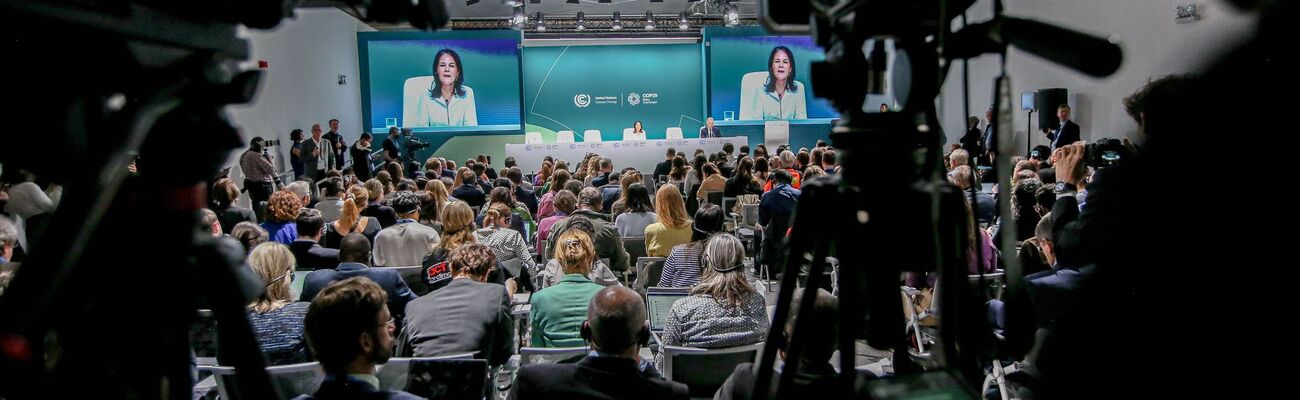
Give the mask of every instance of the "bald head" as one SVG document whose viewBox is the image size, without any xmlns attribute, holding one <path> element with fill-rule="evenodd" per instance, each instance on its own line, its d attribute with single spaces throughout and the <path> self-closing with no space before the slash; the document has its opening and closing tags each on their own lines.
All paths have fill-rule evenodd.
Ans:
<svg viewBox="0 0 1300 400">
<path fill-rule="evenodd" d="M 371 247 L 369 241 L 364 235 L 357 233 L 351 233 L 342 238 L 339 247 L 339 258 L 341 262 L 352 262 L 368 264 Z"/>
<path fill-rule="evenodd" d="M 643 301 L 638 293 L 625 287 L 609 287 L 598 291 L 589 303 L 587 321 L 591 334 L 590 339 L 597 350 L 607 353 L 623 353 L 630 349 L 634 351 L 641 341 L 640 335 L 646 328 L 646 313 Z"/>
</svg>

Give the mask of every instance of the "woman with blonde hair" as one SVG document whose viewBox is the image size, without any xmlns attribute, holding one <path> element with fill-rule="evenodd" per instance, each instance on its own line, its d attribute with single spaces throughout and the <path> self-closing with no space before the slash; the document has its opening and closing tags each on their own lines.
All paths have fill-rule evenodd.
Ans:
<svg viewBox="0 0 1300 400">
<path fill-rule="evenodd" d="M 390 172 L 386 171 L 379 171 L 376 175 L 374 179 L 379 181 L 382 185 L 381 187 L 383 195 L 388 195 L 395 191 L 394 179 Z"/>
<path fill-rule="evenodd" d="M 257 245 L 248 256 L 248 266 L 267 284 L 262 294 L 248 305 L 249 319 L 256 337 L 270 365 L 282 365 L 308 362 L 307 346 L 303 334 L 303 320 L 310 304 L 309 302 L 295 302 L 290 288 L 295 266 L 294 256 L 288 247 L 279 243 L 270 242 Z"/>
<path fill-rule="evenodd" d="M 651 257 L 666 257 L 674 246 L 690 242 L 692 222 L 687 215 L 683 198 L 676 185 L 664 185 L 656 192 L 654 208 L 656 217 L 658 222 L 651 224 L 645 228 L 644 235 L 646 239 L 647 255 Z"/>
<path fill-rule="evenodd" d="M 445 208 L 450 197 L 446 187 L 440 179 L 433 179 L 425 183 L 424 188 L 424 193 L 422 197 L 422 205 L 420 215 L 421 223 L 434 228 L 440 232 L 441 228 L 440 218 L 441 214 L 441 210 Z"/>
<path fill-rule="evenodd" d="M 270 241 L 288 245 L 297 239 L 298 234 L 295 222 L 298 212 L 303 206 L 302 201 L 296 194 L 287 190 L 281 190 L 272 194 L 268 202 L 265 220 L 260 226 L 268 232 L 268 237 Z"/>
<path fill-rule="evenodd" d="M 364 188 L 368 194 L 367 198 L 368 202 L 363 208 L 361 212 L 361 216 L 373 217 L 378 220 L 382 228 L 394 225 L 398 219 L 395 211 L 390 207 L 383 204 L 386 197 L 386 194 L 390 192 L 384 183 L 377 178 L 365 181 Z"/>
<path fill-rule="evenodd" d="M 579 229 L 564 230 L 558 239 L 555 253 L 564 275 L 560 282 L 555 285 L 539 291 L 531 296 L 531 347 L 576 347 L 585 345 L 585 341 L 580 333 L 582 324 L 587 318 L 588 305 L 591 299 L 603 286 L 592 282 L 587 276 L 597 258 L 595 248 L 590 235 Z"/>
<path fill-rule="evenodd" d="M 362 215 L 362 210 L 367 207 L 370 194 L 366 188 L 359 186 L 351 186 L 344 197 L 339 219 L 325 225 L 325 234 L 321 237 L 321 247 L 338 249 L 343 238 L 352 233 L 360 233 L 373 243 L 376 235 L 382 229 L 381 224 L 377 218 Z"/>
<path fill-rule="evenodd" d="M 474 233 L 475 229 L 474 221 L 475 216 L 469 205 L 463 202 L 451 202 L 444 210 L 440 219 L 443 225 L 443 231 L 439 242 L 423 260 L 422 265 L 425 270 L 425 277 L 430 293 L 447 285 L 453 277 L 453 272 L 450 267 L 449 260 L 451 251 L 457 249 L 463 245 L 477 243 Z M 503 270 L 498 263 L 498 268 L 488 274 L 488 282 L 506 285 L 508 291 L 513 294 L 515 290 L 514 280 L 508 280 Z"/>
<path fill-rule="evenodd" d="M 703 348 L 725 348 L 762 342 L 769 326 L 764 299 L 748 281 L 743 262 L 745 253 L 743 243 L 733 235 L 722 233 L 711 236 L 704 246 L 703 259 L 704 268 L 701 283 L 692 289 L 689 296 L 675 301 L 670 310 L 661 339 L 663 345 Z"/>
</svg>

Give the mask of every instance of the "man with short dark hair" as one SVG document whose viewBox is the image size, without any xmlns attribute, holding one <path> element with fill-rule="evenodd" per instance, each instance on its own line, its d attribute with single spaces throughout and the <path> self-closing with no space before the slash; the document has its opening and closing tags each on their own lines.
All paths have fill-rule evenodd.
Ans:
<svg viewBox="0 0 1300 400">
<path fill-rule="evenodd" d="M 833 149 L 828 149 L 823 152 L 822 157 L 822 167 L 824 171 L 828 174 L 834 174 L 838 167 L 837 153 Z"/>
<path fill-rule="evenodd" d="M 302 208 L 295 221 L 298 234 L 298 238 L 293 242 L 289 246 L 297 264 L 297 269 L 315 270 L 336 268 L 339 263 L 339 250 L 322 247 L 319 243 L 325 223 L 319 210 L 308 208 Z"/>
<path fill-rule="evenodd" d="M 321 137 L 331 143 L 333 149 L 333 153 L 335 157 L 334 163 L 335 169 L 341 168 L 344 163 L 344 155 L 346 146 L 343 137 L 338 133 L 339 121 L 338 119 L 329 119 L 328 124 L 330 130 Z"/>
<path fill-rule="evenodd" d="M 764 236 L 759 256 L 761 263 L 768 265 L 772 273 L 779 273 L 782 267 L 776 258 L 793 215 L 797 207 L 801 191 L 791 186 L 792 178 L 788 171 L 780 168 L 772 172 L 772 189 L 762 195 L 759 206 L 759 223 L 755 229 L 763 232 Z"/>
<path fill-rule="evenodd" d="M 486 172 L 487 165 L 482 163 L 474 163 L 468 167 L 470 167 L 474 174 L 475 180 L 484 194 L 491 193 L 493 186 L 486 176 Z"/>
<path fill-rule="evenodd" d="M 516 166 L 514 166 L 505 171 L 507 177 L 514 186 L 516 200 L 524 204 L 532 214 L 536 215 L 538 206 L 538 199 L 534 192 L 534 187 L 531 183 L 523 179 L 522 170 Z"/>
<path fill-rule="evenodd" d="M 354 277 L 340 281 L 323 289 L 310 305 L 303 322 L 305 336 L 315 358 L 326 372 L 326 377 L 314 394 L 303 399 L 383 399 L 412 400 L 421 398 L 405 392 L 381 390 L 375 372 L 375 366 L 386 362 L 392 356 L 394 320 L 385 304 L 389 300 L 384 290 L 372 280 Z"/>
<path fill-rule="evenodd" d="M 250 140 L 249 148 L 240 157 L 240 167 L 244 177 L 244 189 L 248 191 L 250 200 L 258 221 L 263 220 L 265 209 L 261 204 L 269 199 L 273 191 L 273 183 L 276 179 L 274 166 L 270 157 L 263 152 L 264 139 L 260 137 L 255 137 Z"/>
<path fill-rule="evenodd" d="M 817 289 L 816 295 L 810 323 L 806 324 L 806 330 L 802 330 L 797 333 L 807 345 L 804 349 L 798 362 L 799 369 L 793 381 L 794 386 L 791 393 L 798 393 L 800 398 L 817 399 L 828 399 L 837 397 L 835 381 L 837 374 L 830 361 L 838 343 L 838 300 L 825 290 Z M 734 371 L 714 396 L 715 400 L 750 399 L 757 375 L 757 364 L 747 362 L 736 366 Z M 795 333 L 794 329 L 799 318 L 798 311 L 806 289 L 800 288 L 795 292 L 786 325 L 783 330 L 778 354 L 785 364 L 790 365 L 793 360 L 786 360 L 789 342 Z M 775 371 L 770 382 L 771 388 L 769 398 L 776 398 L 777 385 L 781 378 L 781 371 Z"/>
<path fill-rule="evenodd" d="M 399 217 L 395 224 L 380 231 L 374 239 L 374 265 L 382 267 L 404 267 L 420 265 L 425 256 L 439 240 L 439 235 L 434 228 L 416 222 L 420 219 L 421 197 L 415 193 L 410 191 L 399 191 L 394 194 L 390 201 L 391 206 Z"/>
<path fill-rule="evenodd" d="M 337 281 L 355 277 L 364 277 L 378 284 L 387 294 L 389 311 L 400 321 L 408 302 L 417 298 L 396 270 L 383 268 L 372 268 L 368 266 L 371 250 L 369 239 L 358 233 L 352 233 L 341 239 L 338 257 L 340 262 L 336 269 L 321 269 L 311 272 L 305 277 L 300 301 L 312 301 L 324 288 Z"/>
<path fill-rule="evenodd" d="M 589 187 L 581 190 L 578 199 L 579 208 L 568 217 L 555 223 L 552 227 L 548 236 L 543 258 L 547 260 L 554 258 L 553 252 L 557 245 L 556 242 L 566 229 L 572 218 L 580 215 L 590 220 L 595 226 L 595 233 L 592 238 L 598 258 L 610 258 L 610 268 L 616 271 L 627 271 L 630 266 L 629 254 L 623 246 L 616 227 L 608 220 L 606 215 L 601 213 L 603 205 L 601 192 L 595 188 Z"/>
<path fill-rule="evenodd" d="M 470 353 L 475 353 L 475 358 L 488 360 L 491 366 L 503 365 L 513 354 L 513 321 L 511 311 L 511 298 L 503 285 L 486 283 L 490 272 L 496 267 L 497 259 L 491 249 L 482 244 L 465 244 L 451 251 L 448 259 L 454 278 L 445 286 L 409 303 L 406 309 L 405 327 L 399 338 L 397 354 L 404 357 L 430 357 Z"/>
<path fill-rule="evenodd" d="M 588 306 L 587 320 L 582 324 L 581 333 L 592 349 L 587 356 L 574 364 L 537 364 L 525 366 L 520 370 L 508 398 L 518 400 L 535 399 L 687 399 L 690 393 L 684 384 L 668 381 L 646 360 L 639 357 L 640 348 L 648 344 L 650 334 L 644 302 L 636 292 L 622 287 L 603 288 L 593 296 Z"/>
<path fill-rule="evenodd" d="M 672 165 L 672 161 L 678 154 L 676 149 L 670 147 L 665 151 L 666 160 L 657 164 L 653 172 L 654 179 L 657 181 L 663 179 L 662 177 L 666 177 L 671 171 Z"/>
<path fill-rule="evenodd" d="M 361 134 L 360 138 L 351 146 L 349 151 L 353 162 L 352 168 L 356 177 L 359 182 L 363 182 L 369 180 L 372 176 L 372 161 L 370 157 L 372 150 L 373 135 L 367 132 Z"/>
<path fill-rule="evenodd" d="M 1048 139 L 1051 140 L 1051 146 L 1053 150 L 1079 141 L 1081 137 L 1079 125 L 1070 120 L 1071 108 L 1066 104 L 1061 104 L 1057 109 L 1057 115 L 1060 122 L 1058 126 L 1050 131 L 1045 132 Z"/>
<path fill-rule="evenodd" d="M 517 163 L 516 159 L 512 156 L 507 156 L 503 163 L 504 168 L 508 169 L 517 167 Z"/>
<path fill-rule="evenodd" d="M 340 217 L 342 205 L 343 181 L 341 177 L 331 177 L 326 179 L 321 188 L 322 192 L 320 201 L 313 207 L 321 212 L 321 216 L 326 224 L 336 220 Z"/>
<path fill-rule="evenodd" d="M 592 179 L 591 186 L 598 188 L 607 185 L 611 183 L 611 179 L 610 179 L 613 169 L 612 159 L 606 157 L 600 158 L 599 166 L 600 170 L 599 175 Z M 618 183 L 616 181 L 612 183 Z"/>
</svg>

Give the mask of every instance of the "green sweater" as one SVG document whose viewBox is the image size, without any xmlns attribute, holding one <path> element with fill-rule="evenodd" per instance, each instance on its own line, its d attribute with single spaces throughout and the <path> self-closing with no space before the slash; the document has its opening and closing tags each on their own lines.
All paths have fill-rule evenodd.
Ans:
<svg viewBox="0 0 1300 400">
<path fill-rule="evenodd" d="M 578 274 L 567 274 L 555 285 L 537 292 L 531 297 L 531 347 L 577 347 L 586 345 L 580 333 L 582 323 L 587 319 L 588 305 L 592 298 L 603 286 L 592 282 L 585 276 Z"/>
</svg>

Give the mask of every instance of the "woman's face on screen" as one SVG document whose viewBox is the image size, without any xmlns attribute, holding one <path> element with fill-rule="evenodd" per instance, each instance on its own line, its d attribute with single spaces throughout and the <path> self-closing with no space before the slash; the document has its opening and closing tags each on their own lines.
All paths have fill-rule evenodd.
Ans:
<svg viewBox="0 0 1300 400">
<path fill-rule="evenodd" d="M 641 131 L 642 129 L 642 125 L 639 121 L 634 123 L 634 131 Z"/>
<path fill-rule="evenodd" d="M 437 76 L 442 85 L 446 86 L 453 85 L 459 75 L 459 71 L 460 66 L 456 64 L 454 58 L 449 54 L 442 54 L 438 60 L 436 71 Z"/>
<path fill-rule="evenodd" d="M 784 51 L 777 51 L 773 58 L 772 63 L 770 67 L 775 79 L 780 80 L 785 80 L 790 76 L 791 68 L 791 63 L 790 56 Z"/>
</svg>

